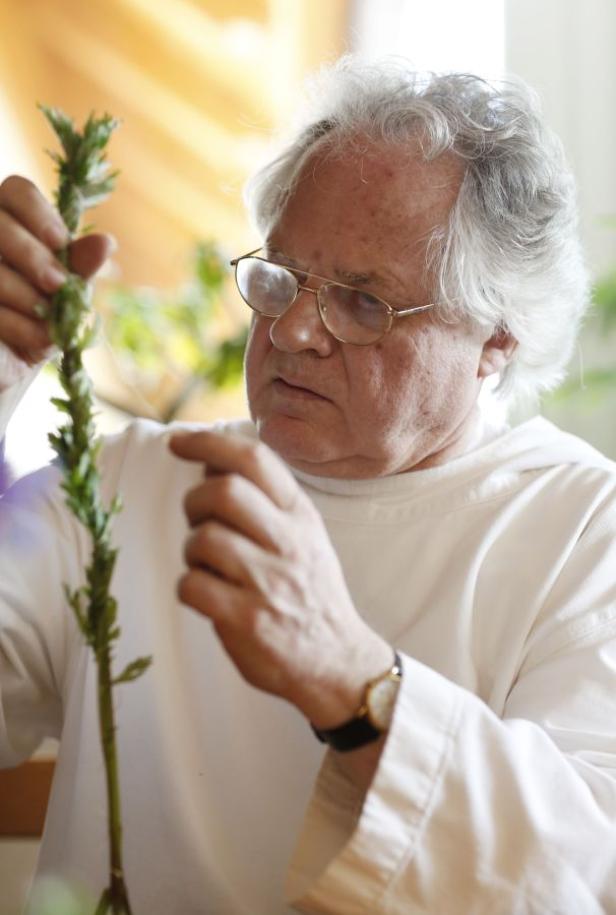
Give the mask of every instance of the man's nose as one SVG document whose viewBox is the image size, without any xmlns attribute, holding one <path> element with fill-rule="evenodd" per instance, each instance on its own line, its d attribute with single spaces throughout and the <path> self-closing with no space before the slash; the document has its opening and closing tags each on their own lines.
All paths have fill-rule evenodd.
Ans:
<svg viewBox="0 0 616 915">
<path fill-rule="evenodd" d="M 272 344 L 277 349 L 284 352 L 295 353 L 307 350 L 312 350 L 322 357 L 328 356 L 332 351 L 334 344 L 334 339 L 322 322 L 319 312 L 316 290 L 300 285 L 297 297 L 284 313 L 275 319 L 271 325 L 269 333 Z"/>
</svg>

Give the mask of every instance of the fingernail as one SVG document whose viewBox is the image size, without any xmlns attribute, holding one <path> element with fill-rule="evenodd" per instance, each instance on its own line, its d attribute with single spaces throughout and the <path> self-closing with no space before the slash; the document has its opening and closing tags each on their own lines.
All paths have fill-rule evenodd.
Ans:
<svg viewBox="0 0 616 915">
<path fill-rule="evenodd" d="M 37 328 L 37 344 L 35 344 L 36 351 L 37 349 L 44 350 L 50 346 L 51 340 L 47 323 L 42 323 Z"/>
<path fill-rule="evenodd" d="M 30 367 L 33 367 L 38 364 L 42 360 L 42 356 L 38 352 L 34 350 L 23 350 L 20 352 L 20 356 L 25 363 Z"/>
<path fill-rule="evenodd" d="M 60 269 L 53 266 L 48 266 L 43 273 L 43 281 L 46 287 L 51 291 L 55 291 L 63 285 L 66 279 L 66 276 Z"/>
<path fill-rule="evenodd" d="M 46 236 L 53 249 L 56 250 L 65 246 L 69 239 L 66 227 L 60 222 L 52 222 L 49 226 L 46 232 Z"/>
<path fill-rule="evenodd" d="M 106 236 L 108 243 L 109 248 L 108 249 L 108 255 L 112 255 L 114 253 L 118 250 L 118 242 L 116 238 L 112 234 L 107 234 Z"/>
</svg>

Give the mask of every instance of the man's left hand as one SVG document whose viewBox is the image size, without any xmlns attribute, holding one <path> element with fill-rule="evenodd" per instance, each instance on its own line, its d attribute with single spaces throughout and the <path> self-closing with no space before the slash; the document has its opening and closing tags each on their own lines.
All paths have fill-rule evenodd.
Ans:
<svg viewBox="0 0 616 915">
<path fill-rule="evenodd" d="M 207 465 L 205 480 L 186 494 L 184 506 L 191 530 L 183 550 L 188 569 L 178 582 L 179 599 L 211 620 L 221 641 L 241 674 L 255 687 L 289 700 L 318 728 L 331 728 L 347 721 L 357 710 L 367 681 L 383 672 L 393 661 L 393 649 L 363 621 L 353 606 L 338 560 L 317 510 L 301 489 L 285 464 L 264 443 L 206 430 L 173 435 L 169 446 L 177 457 Z"/>
</svg>

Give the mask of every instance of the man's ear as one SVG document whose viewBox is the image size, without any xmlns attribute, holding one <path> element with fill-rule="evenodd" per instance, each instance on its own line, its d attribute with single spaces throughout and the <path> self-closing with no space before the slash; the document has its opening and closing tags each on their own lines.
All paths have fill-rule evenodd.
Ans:
<svg viewBox="0 0 616 915">
<path fill-rule="evenodd" d="M 509 363 L 517 346 L 517 341 L 510 332 L 503 328 L 497 328 L 484 344 L 480 358 L 478 369 L 478 378 L 483 379 L 495 373 L 501 374 Z"/>
</svg>

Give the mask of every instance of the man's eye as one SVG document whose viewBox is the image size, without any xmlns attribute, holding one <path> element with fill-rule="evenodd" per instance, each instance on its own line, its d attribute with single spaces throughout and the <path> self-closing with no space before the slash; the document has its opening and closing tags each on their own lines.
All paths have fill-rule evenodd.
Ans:
<svg viewBox="0 0 616 915">
<path fill-rule="evenodd" d="M 357 312 L 371 313 L 376 311 L 381 312 L 383 309 L 383 305 L 380 300 L 371 295 L 360 290 L 353 290 L 353 294 L 350 303 Z"/>
<path fill-rule="evenodd" d="M 369 293 L 356 289 L 344 287 L 336 287 L 338 295 L 337 302 L 339 308 L 345 311 L 348 318 L 365 327 L 375 329 L 380 329 L 387 314 L 387 309 L 383 302 Z"/>
</svg>

